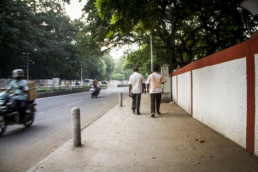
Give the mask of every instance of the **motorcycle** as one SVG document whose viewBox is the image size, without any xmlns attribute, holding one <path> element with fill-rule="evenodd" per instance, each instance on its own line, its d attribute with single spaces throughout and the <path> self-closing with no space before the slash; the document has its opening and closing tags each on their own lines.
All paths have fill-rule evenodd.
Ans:
<svg viewBox="0 0 258 172">
<path fill-rule="evenodd" d="M 20 124 L 25 126 L 25 128 L 26 128 L 30 127 L 33 123 L 34 122 L 36 109 L 35 110 L 36 103 L 35 105 L 34 100 L 26 102 L 26 108 L 25 106 L 26 112 L 25 119 L 23 120 L 20 119 L 20 115 L 16 103 L 12 98 L 13 95 L 9 94 L 5 92 L 1 92 L 3 93 L 0 93 L 0 136 L 2 136 L 6 130 L 7 126 L 7 125 L 11 125 Z"/>
<path fill-rule="evenodd" d="M 90 91 L 92 99 L 95 95 L 96 98 L 100 92 L 100 88 L 98 85 L 97 88 L 92 85 Z"/>
</svg>

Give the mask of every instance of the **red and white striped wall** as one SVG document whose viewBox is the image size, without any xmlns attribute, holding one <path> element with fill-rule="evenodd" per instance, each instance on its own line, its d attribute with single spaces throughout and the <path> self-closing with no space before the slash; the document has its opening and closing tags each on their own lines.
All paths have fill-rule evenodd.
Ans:
<svg viewBox="0 0 258 172">
<path fill-rule="evenodd" d="M 205 124 L 246 149 L 250 152 L 258 155 L 258 37 L 256 37 L 212 55 L 206 57 L 177 70 L 172 73 L 172 96 L 174 101 L 188 113 L 193 117 Z"/>
</svg>

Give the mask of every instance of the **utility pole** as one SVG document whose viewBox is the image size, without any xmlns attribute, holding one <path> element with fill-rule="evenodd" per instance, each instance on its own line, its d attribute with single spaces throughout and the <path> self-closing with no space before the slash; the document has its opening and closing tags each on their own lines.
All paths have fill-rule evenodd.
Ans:
<svg viewBox="0 0 258 172">
<path fill-rule="evenodd" d="M 28 53 L 26 53 L 27 57 L 27 80 L 29 80 L 29 58 Z"/>
<path fill-rule="evenodd" d="M 83 78 L 82 75 L 82 66 L 81 68 L 81 85 L 82 83 Z"/>
<path fill-rule="evenodd" d="M 153 55 L 152 42 L 152 36 L 150 36 L 150 41 L 151 55 L 151 73 L 153 70 Z"/>
</svg>

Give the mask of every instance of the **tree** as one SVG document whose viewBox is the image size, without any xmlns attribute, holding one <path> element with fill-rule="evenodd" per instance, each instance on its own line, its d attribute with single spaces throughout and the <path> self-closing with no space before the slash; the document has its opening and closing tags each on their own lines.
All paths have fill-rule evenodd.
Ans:
<svg viewBox="0 0 258 172">
<path fill-rule="evenodd" d="M 115 64 L 113 59 L 112 58 L 109 54 L 105 54 L 107 55 L 104 55 L 103 60 L 105 61 L 106 69 L 104 77 L 104 80 L 110 80 L 112 76 L 114 69 L 114 64 Z"/>
<path fill-rule="evenodd" d="M 125 58 L 123 57 L 121 57 L 115 61 L 115 66 L 114 71 L 112 77 L 113 80 L 129 80 L 130 75 L 132 74 L 132 70 L 126 69 L 124 69 Z"/>
<path fill-rule="evenodd" d="M 102 45 L 109 46 L 139 41 L 140 45 L 149 44 L 148 36 L 152 35 L 153 39 L 153 45 L 157 52 L 158 58 L 168 59 L 172 68 L 178 65 L 183 66 L 193 61 L 236 44 L 245 40 L 255 27 L 255 24 L 250 14 L 239 7 L 239 0 L 226 1 L 220 0 L 211 1 L 207 0 L 132 0 L 128 1 L 122 0 L 89 0 L 85 8 L 85 10 L 89 13 L 88 18 L 89 26 L 88 30 Z M 242 18 L 248 22 L 244 23 L 249 27 L 244 27 Z M 97 8 L 95 8 L 95 3 Z"/>
<path fill-rule="evenodd" d="M 13 69 L 18 68 L 26 69 L 27 62 L 27 58 L 29 58 L 30 72 L 30 78 L 35 79 L 39 78 L 43 79 L 47 78 L 58 77 L 69 79 L 78 78 L 80 73 L 79 66 L 79 57 L 73 44 L 72 44 L 78 31 L 74 24 L 71 23 L 69 18 L 65 14 L 62 6 L 58 3 L 51 1 L 43 1 L 29 0 L 25 1 L 21 0 L 3 0 L 0 4 L 0 20 L 1 24 L 0 29 L 0 51 L 1 55 L 0 60 L 1 60 L 0 69 L 1 67 L 0 77 L 9 77 Z"/>
</svg>

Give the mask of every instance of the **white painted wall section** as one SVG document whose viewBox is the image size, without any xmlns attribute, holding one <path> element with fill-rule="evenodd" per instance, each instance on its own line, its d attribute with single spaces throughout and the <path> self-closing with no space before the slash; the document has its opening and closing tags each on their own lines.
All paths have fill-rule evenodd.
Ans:
<svg viewBox="0 0 258 172">
<path fill-rule="evenodd" d="M 173 76 L 172 79 L 172 100 L 175 102 L 177 102 L 177 89 L 176 76 Z"/>
<path fill-rule="evenodd" d="M 178 105 L 184 109 L 188 114 L 191 114 L 191 72 L 186 72 L 186 73 L 179 75 L 178 76 Z"/>
<path fill-rule="evenodd" d="M 255 113 L 255 137 L 254 150 L 254 154 L 258 156 L 258 54 L 255 54 L 255 110 L 256 108 Z"/>
<path fill-rule="evenodd" d="M 246 135 L 247 97 L 246 64 L 246 58 L 243 58 L 211 66 L 206 67 L 199 69 L 193 71 L 193 117 L 217 131 L 223 135 L 234 141 L 243 147 L 247 146 L 246 145 Z"/>
</svg>

